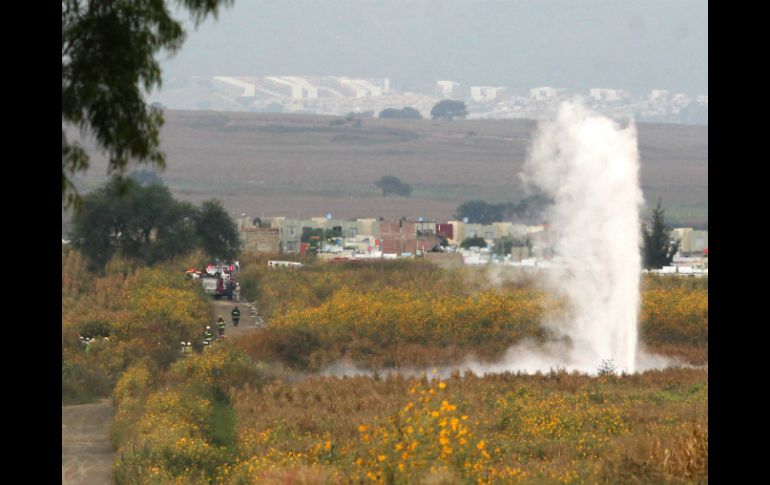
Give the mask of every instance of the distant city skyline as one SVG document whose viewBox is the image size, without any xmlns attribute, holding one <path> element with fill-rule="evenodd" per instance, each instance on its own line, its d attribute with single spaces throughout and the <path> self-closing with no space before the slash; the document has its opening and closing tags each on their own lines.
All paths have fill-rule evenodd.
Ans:
<svg viewBox="0 0 770 485">
<path fill-rule="evenodd" d="M 619 88 L 637 94 L 657 89 L 696 95 L 708 95 L 708 6 L 705 0 L 622 2 L 606 0 L 533 0 L 470 2 L 461 0 L 376 2 L 363 0 L 333 0 L 321 3 L 309 0 L 274 2 L 237 0 L 232 8 L 222 10 L 218 20 L 204 23 L 196 32 L 190 23 L 188 39 L 176 57 L 162 62 L 165 80 L 176 78 L 257 75 L 351 76 L 366 78 L 390 78 L 393 88 L 402 91 L 429 92 L 436 80 L 451 80 L 466 86 L 506 86 L 514 94 L 525 95 L 532 87 L 553 86 L 581 92 L 593 88 Z"/>
<path fill-rule="evenodd" d="M 466 101 L 469 119 L 538 119 L 548 115 L 559 101 L 580 97 L 595 110 L 616 119 L 634 118 L 639 121 L 696 124 L 708 124 L 708 95 L 700 94 L 696 95 L 662 89 L 654 89 L 636 95 L 628 90 L 610 87 L 592 87 L 581 91 L 555 86 L 538 86 L 529 88 L 524 94 L 515 93 L 506 85 L 464 85 L 449 79 L 437 80 L 421 92 L 405 92 L 393 87 L 390 78 L 359 78 L 351 76 L 251 75 L 246 76 L 195 76 L 185 79 L 172 79 L 165 91 L 150 96 L 150 100 L 161 104 L 169 109 L 300 113 L 330 115 L 345 115 L 352 112 L 376 116 L 385 109 L 411 108 L 427 119 L 434 105 L 442 99 L 452 99 Z"/>
</svg>

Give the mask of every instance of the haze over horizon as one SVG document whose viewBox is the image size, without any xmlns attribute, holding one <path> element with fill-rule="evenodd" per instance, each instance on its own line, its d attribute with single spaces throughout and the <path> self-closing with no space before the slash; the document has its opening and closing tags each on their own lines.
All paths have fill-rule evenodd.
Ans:
<svg viewBox="0 0 770 485">
<path fill-rule="evenodd" d="M 706 0 L 619 2 L 604 0 L 537 0 L 468 2 L 460 0 L 376 1 L 337 0 L 321 3 L 309 0 L 278 2 L 236 0 L 233 6 L 222 10 L 218 19 L 205 21 L 196 31 L 188 20 L 188 39 L 176 56 L 161 62 L 167 86 L 176 78 L 223 75 L 337 75 L 390 78 L 396 89 L 419 91 L 431 89 L 437 79 L 449 79 L 465 85 L 502 85 L 522 95 L 535 86 L 555 86 L 581 92 L 593 87 L 621 88 L 637 94 L 659 88 L 691 94 L 708 94 L 708 5 Z"/>
</svg>

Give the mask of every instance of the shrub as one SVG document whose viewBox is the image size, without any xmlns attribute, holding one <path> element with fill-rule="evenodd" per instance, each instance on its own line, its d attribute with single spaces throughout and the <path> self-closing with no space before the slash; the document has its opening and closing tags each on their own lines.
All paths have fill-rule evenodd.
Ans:
<svg viewBox="0 0 770 485">
<path fill-rule="evenodd" d="M 90 400 L 96 397 L 107 397 L 123 372 L 139 359 L 148 358 L 163 369 L 179 357 L 179 341 L 197 341 L 210 317 L 208 300 L 198 285 L 185 280 L 179 267 L 176 274 L 169 268 L 138 268 L 116 258 L 108 264 L 106 274 L 102 276 L 87 272 L 82 259 L 75 250 L 67 250 L 63 255 L 62 280 L 63 284 L 62 313 L 63 402 Z M 96 338 L 87 346 L 79 339 L 82 337 Z"/>
<path fill-rule="evenodd" d="M 644 291 L 640 321 L 641 336 L 644 341 L 652 343 L 677 343 L 706 344 L 708 340 L 708 291 L 700 289 L 689 290 L 681 287 L 663 289 L 653 289 Z"/>
<path fill-rule="evenodd" d="M 101 397 L 108 397 L 111 387 L 111 381 L 109 376 L 99 369 L 93 369 L 84 364 L 76 363 L 62 362 L 62 404 L 75 404 L 92 402 Z"/>
</svg>

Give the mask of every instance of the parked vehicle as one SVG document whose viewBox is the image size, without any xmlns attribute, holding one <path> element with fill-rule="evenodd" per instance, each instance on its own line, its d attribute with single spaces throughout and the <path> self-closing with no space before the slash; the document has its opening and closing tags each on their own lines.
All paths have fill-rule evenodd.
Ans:
<svg viewBox="0 0 770 485">
<path fill-rule="evenodd" d="M 224 264 L 219 262 L 208 264 L 203 272 L 190 267 L 185 274 L 193 279 L 199 279 L 205 292 L 217 299 L 225 297 L 229 300 L 233 300 L 233 293 L 238 289 L 237 277 L 240 267 L 237 261 L 232 264 Z"/>
<path fill-rule="evenodd" d="M 268 267 L 281 267 L 300 268 L 304 266 L 302 263 L 290 261 L 270 260 L 268 263 Z"/>
</svg>

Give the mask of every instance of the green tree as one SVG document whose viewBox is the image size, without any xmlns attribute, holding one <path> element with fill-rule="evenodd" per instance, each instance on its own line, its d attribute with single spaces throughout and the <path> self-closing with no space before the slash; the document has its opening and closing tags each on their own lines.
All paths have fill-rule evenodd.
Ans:
<svg viewBox="0 0 770 485">
<path fill-rule="evenodd" d="M 670 264 L 674 256 L 679 249 L 679 241 L 671 242 L 671 231 L 666 227 L 664 216 L 665 210 L 661 208 L 661 200 L 659 199 L 657 206 L 652 211 L 652 220 L 651 225 L 644 224 L 642 229 L 643 243 L 643 264 L 646 269 L 659 269 Z"/>
<path fill-rule="evenodd" d="M 308 244 L 308 248 L 307 250 L 309 254 L 313 254 L 318 252 L 321 246 L 321 243 L 325 236 L 326 231 L 324 229 L 318 228 L 303 227 L 300 241 Z"/>
<path fill-rule="evenodd" d="M 522 199 L 515 203 L 508 203 L 490 204 L 480 200 L 476 200 L 468 201 L 458 206 L 456 212 L 455 217 L 461 220 L 467 217 L 470 223 L 489 224 L 506 220 L 511 220 L 516 219 L 523 222 L 527 222 L 540 221 L 545 210 L 549 205 L 553 203 L 552 199 L 542 195 L 536 194 Z"/>
<path fill-rule="evenodd" d="M 509 212 L 519 220 L 523 222 L 534 223 L 542 222 L 544 213 L 549 206 L 553 204 L 553 199 L 542 194 L 534 194 L 518 201 L 517 203 L 508 205 Z"/>
<path fill-rule="evenodd" d="M 196 215 L 195 228 L 203 250 L 208 257 L 226 260 L 233 260 L 241 248 L 241 244 L 236 223 L 231 218 L 219 200 L 206 200 Z"/>
<path fill-rule="evenodd" d="M 505 204 L 489 204 L 480 200 L 472 200 L 459 205 L 455 217 L 461 220 L 467 217 L 470 223 L 487 224 L 503 220 L 503 214 L 506 207 Z"/>
<path fill-rule="evenodd" d="M 403 182 L 395 176 L 383 176 L 380 180 L 375 182 L 375 185 L 381 189 L 384 197 L 385 197 L 390 193 L 403 196 L 410 196 L 412 188 L 409 184 Z"/>
<path fill-rule="evenodd" d="M 387 108 L 383 110 L 379 113 L 379 117 L 384 119 L 388 118 L 395 119 L 422 119 L 421 113 L 417 110 L 413 108 L 409 107 L 404 107 L 403 109 Z"/>
<path fill-rule="evenodd" d="M 78 128 L 82 135 L 91 136 L 108 157 L 108 172 L 119 175 L 124 173 L 130 160 L 164 169 L 165 157 L 159 146 L 159 129 L 163 122 L 161 109 L 146 105 L 143 93 L 161 85 L 161 70 L 155 56 L 162 52 L 173 54 L 181 47 L 186 34 L 180 22 L 171 17 L 169 9 L 170 0 L 62 0 L 62 203 L 65 208 L 81 201 L 71 177 L 89 168 L 89 157 L 81 144 L 68 138 L 66 127 Z M 232 4 L 233 0 L 178 0 L 172 3 L 188 10 L 197 27 L 208 15 L 216 15 L 220 6 Z"/>
<path fill-rule="evenodd" d="M 191 203 L 174 201 L 167 187 L 160 185 L 141 186 L 131 179 L 113 179 L 103 187 L 83 197 L 81 209 L 73 214 L 72 244 L 87 257 L 92 269 L 101 269 L 114 254 L 119 253 L 128 258 L 151 264 L 192 250 L 199 244 L 194 225 L 197 210 Z"/>
<path fill-rule="evenodd" d="M 488 246 L 484 238 L 479 236 L 474 236 L 476 237 L 466 238 L 461 244 L 461 248 L 467 249 L 471 247 L 477 247 L 484 248 Z"/>
<path fill-rule="evenodd" d="M 451 120 L 455 118 L 459 118 L 464 119 L 468 115 L 467 108 L 464 102 L 455 100 L 446 99 L 439 102 L 431 109 L 431 118 L 435 120 L 438 119 L 442 119 Z"/>
</svg>

